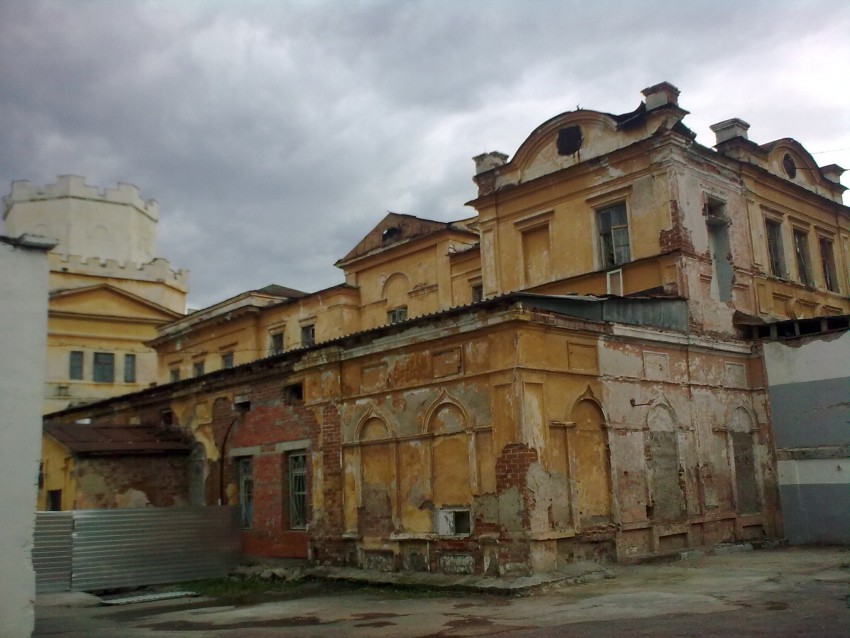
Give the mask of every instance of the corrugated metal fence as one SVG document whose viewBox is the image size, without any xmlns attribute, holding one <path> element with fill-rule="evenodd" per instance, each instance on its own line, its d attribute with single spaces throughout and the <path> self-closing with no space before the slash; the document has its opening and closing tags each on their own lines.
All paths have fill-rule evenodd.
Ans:
<svg viewBox="0 0 850 638">
<path fill-rule="evenodd" d="M 236 564 L 240 548 L 239 510 L 231 507 L 200 507 L 196 508 L 162 508 L 95 510 L 78 510 L 71 512 L 37 512 L 33 552 L 37 593 L 64 591 L 89 591 L 139 586 L 225 576 Z"/>
</svg>

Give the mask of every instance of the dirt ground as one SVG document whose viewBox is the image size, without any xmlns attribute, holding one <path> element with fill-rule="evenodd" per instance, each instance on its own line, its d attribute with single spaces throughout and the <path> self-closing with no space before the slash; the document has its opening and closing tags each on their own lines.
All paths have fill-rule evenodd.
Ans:
<svg viewBox="0 0 850 638">
<path fill-rule="evenodd" d="M 850 548 L 784 548 L 700 557 L 663 564 L 609 567 L 610 577 L 581 585 L 557 586 L 525 596 L 428 591 L 309 581 L 273 587 L 225 588 L 200 597 L 104 607 L 97 598 L 83 594 L 41 596 L 36 603 L 36 637 L 61 636 L 137 638 L 151 636 L 243 638 L 269 636 L 371 638 L 443 638 L 461 636 L 500 636 L 506 638 L 636 636 L 850 636 Z"/>
</svg>

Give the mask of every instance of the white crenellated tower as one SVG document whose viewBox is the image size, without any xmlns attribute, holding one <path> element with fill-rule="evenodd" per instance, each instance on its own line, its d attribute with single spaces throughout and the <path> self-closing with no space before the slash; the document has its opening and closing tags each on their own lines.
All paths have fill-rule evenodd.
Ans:
<svg viewBox="0 0 850 638">
<path fill-rule="evenodd" d="M 27 233 L 51 238 L 59 242 L 48 255 L 50 292 L 45 383 L 45 412 L 143 389 L 156 381 L 156 353 L 145 344 L 156 335 L 156 327 L 184 316 L 188 272 L 172 270 L 168 261 L 156 256 L 156 232 L 160 206 L 155 200 L 144 200 L 135 185 L 120 183 L 114 188 L 101 189 L 86 184 L 83 177 L 65 175 L 42 189 L 25 181 L 13 181 L 11 191 L 3 200 L 4 233 L 14 237 Z"/>
</svg>

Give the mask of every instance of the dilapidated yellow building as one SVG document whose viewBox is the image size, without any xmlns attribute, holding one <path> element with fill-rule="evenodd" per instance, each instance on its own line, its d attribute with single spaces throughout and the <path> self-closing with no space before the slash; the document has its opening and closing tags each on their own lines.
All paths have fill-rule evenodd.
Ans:
<svg viewBox="0 0 850 638">
<path fill-rule="evenodd" d="M 731 119 L 713 127 L 718 136 L 714 149 L 696 143 L 673 85 L 663 83 L 643 90 L 645 99 L 633 112 L 617 115 L 583 109 L 558 115 L 535 129 L 514 154 L 488 153 L 476 157 L 476 217 L 449 224 L 390 213 L 339 263 L 347 279 L 338 287 L 306 295 L 280 289 L 251 292 L 161 328 L 153 345 L 159 353 L 161 382 L 174 362 L 221 351 L 226 340 L 256 357 L 239 364 L 56 415 L 63 421 L 175 423 L 194 438 L 203 457 L 206 503 L 229 502 L 242 506 L 245 554 L 310 557 L 313 561 L 380 569 L 502 574 L 544 571 L 581 558 L 631 560 L 734 540 L 759 540 L 781 535 L 771 421 L 759 335 L 769 330 L 765 321 L 794 316 L 850 314 L 850 210 L 842 205 L 839 167 L 818 167 L 799 143 L 787 139 L 760 146 L 746 139 L 747 124 Z"/>
</svg>

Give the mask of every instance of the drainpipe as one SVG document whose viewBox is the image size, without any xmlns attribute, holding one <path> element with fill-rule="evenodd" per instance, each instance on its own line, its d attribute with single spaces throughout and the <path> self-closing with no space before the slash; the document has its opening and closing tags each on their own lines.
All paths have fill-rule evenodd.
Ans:
<svg viewBox="0 0 850 638">
<path fill-rule="evenodd" d="M 250 399 L 244 395 L 235 397 L 233 406 L 237 413 L 227 428 L 222 444 L 219 457 L 219 505 L 226 505 L 224 478 L 224 465 L 226 456 L 227 442 L 235 424 L 249 411 L 251 406 Z"/>
</svg>

